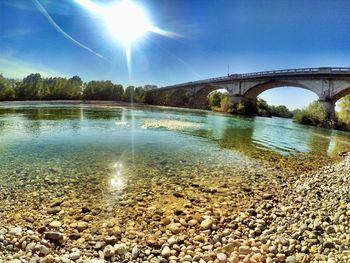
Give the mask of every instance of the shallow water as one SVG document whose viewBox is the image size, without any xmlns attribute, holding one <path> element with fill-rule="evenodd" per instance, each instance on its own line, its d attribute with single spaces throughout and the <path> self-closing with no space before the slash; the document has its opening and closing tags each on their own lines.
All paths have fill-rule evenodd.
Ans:
<svg viewBox="0 0 350 263">
<path fill-rule="evenodd" d="M 295 160 L 302 160 L 298 168 L 305 166 L 311 155 L 317 160 L 329 160 L 339 152 L 350 148 L 350 134 L 346 133 L 314 128 L 296 124 L 290 120 L 277 118 L 253 118 L 232 116 L 199 111 L 176 110 L 149 108 L 98 108 L 87 105 L 47 104 L 17 104 L 0 106 L 0 201 L 0 218 L 17 223 L 30 217 L 36 220 L 33 224 L 38 226 L 51 215 L 46 213 L 54 197 L 67 197 L 70 209 L 79 209 L 84 205 L 94 206 L 106 211 L 128 200 L 134 200 L 138 195 L 149 196 L 148 205 L 166 207 L 159 194 L 169 197 L 167 191 L 192 191 L 188 195 L 200 195 L 201 191 L 208 192 L 212 187 L 221 188 L 244 187 L 255 174 L 272 171 L 276 161 L 283 160 L 282 166 Z M 192 182 L 198 182 L 203 188 L 188 188 Z M 66 214 L 62 213 L 61 217 L 69 217 L 70 213 Z M 272 165 L 266 169 L 266 160 Z M 267 179 L 263 182 L 269 184 Z M 106 218 L 106 214 L 100 216 Z"/>
</svg>

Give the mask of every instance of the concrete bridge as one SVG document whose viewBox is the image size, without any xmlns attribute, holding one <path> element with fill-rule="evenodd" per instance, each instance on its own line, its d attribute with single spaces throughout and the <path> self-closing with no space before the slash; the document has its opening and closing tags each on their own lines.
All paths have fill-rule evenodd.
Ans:
<svg viewBox="0 0 350 263">
<path fill-rule="evenodd" d="M 196 81 L 164 87 L 148 92 L 146 96 L 146 102 L 150 104 L 158 105 L 193 108 L 202 109 L 208 109 L 208 102 L 207 98 L 210 92 L 219 89 L 227 89 L 232 103 L 248 102 L 255 103 L 258 95 L 267 90 L 279 87 L 297 87 L 309 90 L 313 92 L 318 96 L 319 100 L 326 108 L 330 116 L 334 118 L 334 109 L 336 101 L 345 96 L 350 94 L 350 68 L 303 68 L 301 69 L 294 69 L 269 71 L 241 74 L 232 74 L 227 76 Z M 297 100 L 299 98 L 296 97 L 291 99 Z"/>
</svg>

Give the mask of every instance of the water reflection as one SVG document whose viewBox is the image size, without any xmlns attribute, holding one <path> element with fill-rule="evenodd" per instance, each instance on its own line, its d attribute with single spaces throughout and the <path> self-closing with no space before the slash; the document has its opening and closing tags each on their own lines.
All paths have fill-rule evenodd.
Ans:
<svg viewBox="0 0 350 263">
<path fill-rule="evenodd" d="M 282 155 L 294 155 L 302 153 L 323 154 L 333 155 L 348 148 L 350 140 L 349 133 L 320 129 L 296 124 L 290 120 L 278 118 L 251 118 L 208 113 L 176 110 L 160 110 L 151 108 L 139 109 L 129 109 L 121 108 L 109 109 L 92 108 L 85 105 L 58 105 L 41 107 L 37 106 L 21 106 L 13 107 L 0 107 L 0 131 L 1 141 L 18 141 L 22 138 L 43 138 L 54 140 L 70 141 L 73 137 L 76 142 L 88 140 L 92 143 L 97 140 L 113 146 L 124 144 L 129 146 L 130 151 L 134 154 L 136 149 L 146 148 L 150 145 L 157 145 L 158 141 L 163 138 L 163 148 L 170 147 L 175 147 L 175 145 L 167 145 L 170 141 L 168 136 L 176 136 L 180 133 L 191 136 L 200 137 L 210 142 L 214 142 L 222 148 L 228 148 L 242 153 L 248 156 L 257 156 L 267 151 Z M 156 120 L 161 123 L 166 123 L 170 125 L 144 125 L 152 120 Z M 189 125 L 181 125 L 175 129 L 170 127 L 173 122 Z"/>
</svg>

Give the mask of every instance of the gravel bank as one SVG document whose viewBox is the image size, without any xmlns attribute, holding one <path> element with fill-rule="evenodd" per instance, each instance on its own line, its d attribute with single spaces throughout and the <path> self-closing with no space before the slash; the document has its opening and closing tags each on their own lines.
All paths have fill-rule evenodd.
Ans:
<svg viewBox="0 0 350 263">
<path fill-rule="evenodd" d="M 0 225 L 0 262 L 28 262 L 32 263 L 39 262 L 85 262 L 89 263 L 110 262 L 276 262 L 350 262 L 350 156 L 345 156 L 340 163 L 322 168 L 318 171 L 300 175 L 293 178 L 274 175 L 273 182 L 263 184 L 263 194 L 258 194 L 253 190 L 248 188 L 236 190 L 245 193 L 245 199 L 236 211 L 228 205 L 230 196 L 223 198 L 221 194 L 230 194 L 219 189 L 207 189 L 206 194 L 212 198 L 206 201 L 213 202 L 211 210 L 207 205 L 204 209 L 190 209 L 198 202 L 203 201 L 190 198 L 182 203 L 182 207 L 174 212 L 173 216 L 164 216 L 150 205 L 142 207 L 143 198 L 139 197 L 138 204 L 134 209 L 133 221 L 128 213 L 131 222 L 139 222 L 154 234 L 148 235 L 140 232 L 138 226 L 130 224 L 121 228 L 111 221 L 100 227 L 110 229 L 102 235 L 97 227 L 92 228 L 89 222 L 99 212 L 88 207 L 82 207 L 81 216 L 76 216 L 76 221 L 69 224 L 74 231 L 66 231 L 67 222 L 58 217 L 65 200 L 60 198 L 52 202 L 50 209 L 53 218 L 41 227 L 35 228 L 22 225 Z M 188 195 L 178 191 L 172 192 L 174 199 L 183 199 Z M 277 189 L 273 183 L 278 185 Z"/>
</svg>

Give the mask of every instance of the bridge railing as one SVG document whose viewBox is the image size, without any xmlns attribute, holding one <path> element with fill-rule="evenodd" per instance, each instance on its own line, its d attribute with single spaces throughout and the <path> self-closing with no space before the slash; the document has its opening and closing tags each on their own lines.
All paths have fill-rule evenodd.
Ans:
<svg viewBox="0 0 350 263">
<path fill-rule="evenodd" d="M 324 73 L 335 74 L 350 74 L 350 68 L 344 67 L 336 67 L 332 68 L 328 67 L 323 67 L 319 68 L 305 68 L 295 69 L 277 70 L 257 72 L 249 73 L 237 74 L 233 74 L 226 76 L 214 78 L 210 78 L 202 80 L 188 82 L 165 87 L 161 89 L 170 89 L 178 87 L 188 86 L 219 82 L 222 81 L 227 81 L 231 80 L 251 78 L 258 77 L 263 77 L 281 75 L 291 75 L 314 74 Z"/>
</svg>

